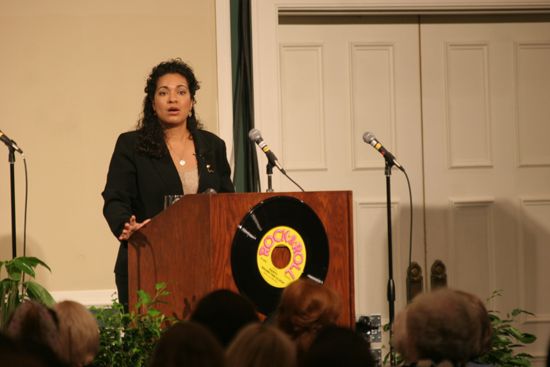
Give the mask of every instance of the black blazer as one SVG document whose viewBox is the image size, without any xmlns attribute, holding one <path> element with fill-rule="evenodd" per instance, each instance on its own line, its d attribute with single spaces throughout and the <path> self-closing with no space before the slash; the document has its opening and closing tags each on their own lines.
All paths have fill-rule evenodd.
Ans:
<svg viewBox="0 0 550 367">
<path fill-rule="evenodd" d="M 132 131 L 121 134 L 118 139 L 111 159 L 105 188 L 102 194 L 104 200 L 103 213 L 114 235 L 118 238 L 122 231 L 124 225 L 129 219 L 131 215 L 135 215 L 138 222 L 151 218 L 163 210 L 165 195 L 183 194 L 183 189 L 179 175 L 170 155 L 159 158 L 153 158 L 137 151 L 138 131 Z M 211 133 L 203 130 L 197 130 L 193 135 L 198 167 L 199 181 L 198 192 L 200 193 L 210 188 L 218 192 L 234 192 L 234 187 L 230 178 L 231 171 L 226 155 L 226 147 L 222 139 Z M 127 241 L 122 241 L 119 250 L 115 267 L 115 273 L 122 275 L 127 274 Z"/>
</svg>

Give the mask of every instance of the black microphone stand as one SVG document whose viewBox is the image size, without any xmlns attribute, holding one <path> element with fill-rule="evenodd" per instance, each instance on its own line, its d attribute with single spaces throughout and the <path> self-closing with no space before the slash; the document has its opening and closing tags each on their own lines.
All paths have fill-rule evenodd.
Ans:
<svg viewBox="0 0 550 367">
<path fill-rule="evenodd" d="M 388 262 L 389 274 L 387 286 L 387 298 L 389 305 L 389 329 L 390 341 L 391 341 L 393 333 L 392 328 L 394 320 L 395 308 L 395 285 L 393 277 L 393 261 L 392 238 L 392 227 L 391 204 L 391 171 L 393 164 L 393 159 L 385 157 L 386 194 L 387 206 L 387 221 L 388 243 Z M 393 348 L 390 342 L 390 365 L 395 367 L 395 360 L 393 352 Z"/>
<path fill-rule="evenodd" d="M 8 145 L 9 153 L 10 175 L 10 183 L 11 205 L 11 221 L 12 243 L 12 258 L 15 258 L 17 256 L 16 241 L 16 226 L 15 203 L 15 176 L 14 172 L 15 156 L 15 151 L 14 146 Z"/>
<path fill-rule="evenodd" d="M 272 192 L 274 191 L 272 187 L 272 182 L 273 168 L 274 166 L 270 160 L 268 158 L 268 162 L 266 166 L 266 171 L 268 179 L 268 186 L 266 192 Z"/>
</svg>

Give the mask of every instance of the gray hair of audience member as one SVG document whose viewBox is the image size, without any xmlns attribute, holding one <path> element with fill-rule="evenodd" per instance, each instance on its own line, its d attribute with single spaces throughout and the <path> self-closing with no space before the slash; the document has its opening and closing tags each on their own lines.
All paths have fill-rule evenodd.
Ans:
<svg viewBox="0 0 550 367">
<path fill-rule="evenodd" d="M 396 349 L 409 362 L 427 359 L 437 363 L 447 360 L 459 364 L 464 363 L 479 355 L 481 351 L 483 328 L 479 310 L 475 308 L 471 297 L 466 297 L 464 293 L 449 289 L 439 289 L 432 292 L 422 294 L 417 296 L 408 307 L 397 315 L 394 325 L 394 338 L 393 342 Z"/>
<path fill-rule="evenodd" d="M 197 323 L 190 321 L 179 322 L 169 327 L 162 335 L 155 348 L 148 367 L 177 367 L 181 366 L 192 367 L 225 367 L 225 360 L 223 348 L 218 341 L 207 328 Z"/>
<path fill-rule="evenodd" d="M 71 366 L 84 366 L 90 364 L 99 350 L 99 330 L 96 318 L 93 315 L 85 306 L 77 302 L 67 300 L 57 303 L 54 307 L 58 317 L 59 323 L 60 347 L 60 357 Z"/>
<path fill-rule="evenodd" d="M 287 335 L 273 326 L 259 323 L 254 323 L 244 327 L 237 335 L 226 351 L 228 366 L 235 367 L 293 367 L 297 364 L 295 343 Z"/>
<path fill-rule="evenodd" d="M 6 334 L 14 340 L 23 344 L 40 346 L 48 348 L 53 353 L 58 356 L 60 351 L 59 327 L 56 312 L 35 301 L 28 300 L 18 306 L 12 315 L 6 329 Z"/>
<path fill-rule="evenodd" d="M 488 312 L 482 300 L 478 297 L 470 293 L 459 290 L 455 290 L 459 295 L 465 298 L 474 313 L 480 328 L 477 338 L 478 343 L 473 346 L 473 357 L 478 357 L 487 353 L 490 349 L 492 340 L 493 330 Z M 475 347 L 477 344 L 477 350 Z"/>
</svg>

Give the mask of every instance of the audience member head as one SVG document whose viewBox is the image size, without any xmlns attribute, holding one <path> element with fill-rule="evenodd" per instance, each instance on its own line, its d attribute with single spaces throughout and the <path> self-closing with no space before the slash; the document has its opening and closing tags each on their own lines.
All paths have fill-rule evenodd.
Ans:
<svg viewBox="0 0 550 367">
<path fill-rule="evenodd" d="M 60 357 L 71 366 L 84 366 L 91 363 L 99 350 L 99 331 L 97 322 L 95 318 L 87 308 L 81 304 L 73 301 L 63 301 L 55 305 L 55 310 L 59 320 L 60 342 Z"/>
<path fill-rule="evenodd" d="M 406 362 L 411 363 L 417 360 L 416 352 L 413 345 L 412 340 L 409 336 L 407 326 L 407 313 L 408 309 L 407 308 L 396 314 L 392 327 L 392 338 L 391 342 L 396 351 L 397 351 Z"/>
<path fill-rule="evenodd" d="M 285 333 L 270 325 L 258 323 L 254 323 L 243 328 L 237 335 L 228 348 L 226 353 L 228 366 L 235 367 L 292 367 L 296 366 L 296 352 L 295 345 Z"/>
<path fill-rule="evenodd" d="M 20 345 L 4 334 L 0 333 L 0 366 L 4 366 L 31 367 L 46 367 L 48 366 L 45 362 L 41 361 L 39 357 L 29 353 L 23 349 Z"/>
<path fill-rule="evenodd" d="M 17 307 L 8 323 L 6 332 L 13 340 L 27 344 L 46 347 L 58 356 L 60 348 L 58 319 L 56 313 L 47 307 L 37 302 L 28 300 L 24 302 Z"/>
<path fill-rule="evenodd" d="M 225 366 L 224 352 L 222 347 L 210 331 L 201 325 L 190 321 L 175 323 L 165 331 L 159 340 L 152 355 L 149 367 L 177 367 L 181 366 L 192 367 L 221 367 Z"/>
<path fill-rule="evenodd" d="M 221 289 L 212 292 L 203 297 L 197 304 L 191 316 L 191 321 L 199 323 L 207 327 L 218 339 L 224 348 L 228 346 L 231 341 L 241 328 L 249 323 L 259 321 L 254 305 L 242 295 L 226 289 Z"/>
<path fill-rule="evenodd" d="M 393 328 L 394 333 L 393 342 L 396 349 L 409 362 L 414 362 L 420 360 L 430 360 L 436 363 L 447 361 L 455 363 L 465 363 L 480 354 L 482 345 L 483 325 L 480 309 L 472 303 L 473 296 L 466 297 L 464 293 L 444 288 L 417 296 L 408 307 L 399 314 L 395 321 Z"/>
<path fill-rule="evenodd" d="M 479 333 L 476 339 L 472 341 L 477 345 L 477 349 L 474 348 L 473 353 L 473 357 L 482 356 L 490 350 L 491 346 L 493 331 L 490 319 L 485 305 L 481 299 L 473 294 L 458 290 L 455 290 L 458 294 L 464 298 L 473 312 L 479 326 Z"/>
<path fill-rule="evenodd" d="M 37 302 L 28 300 L 18 306 L 12 315 L 6 329 L 6 334 L 23 352 L 23 354 L 29 357 L 34 361 L 47 366 L 60 366 L 64 365 L 59 359 L 60 351 L 59 326 L 56 312 Z"/>
<path fill-rule="evenodd" d="M 275 318 L 276 325 L 289 335 L 297 344 L 299 354 L 306 350 L 309 346 L 319 330 L 328 325 L 334 324 L 337 320 L 340 314 L 341 308 L 341 301 L 338 295 L 333 291 L 324 285 L 306 278 L 302 278 L 287 286 L 282 293 Z"/>
<path fill-rule="evenodd" d="M 320 331 L 305 354 L 303 360 L 304 367 L 330 367 L 334 366 L 349 367 L 374 367 L 376 364 L 372 354 L 369 342 L 355 332 L 348 328 L 334 325 L 326 327 Z"/>
</svg>

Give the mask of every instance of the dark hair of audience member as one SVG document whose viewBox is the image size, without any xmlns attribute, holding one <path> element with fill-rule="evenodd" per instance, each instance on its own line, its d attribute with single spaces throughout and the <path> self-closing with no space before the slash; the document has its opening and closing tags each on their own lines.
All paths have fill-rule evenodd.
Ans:
<svg viewBox="0 0 550 367">
<path fill-rule="evenodd" d="M 23 350 L 24 354 L 30 357 L 34 360 L 47 366 L 64 366 L 59 357 L 60 345 L 58 323 L 57 317 L 54 311 L 39 303 L 34 301 L 25 301 L 16 308 L 7 325 L 6 334 L 12 341 L 18 345 L 19 350 Z"/>
<path fill-rule="evenodd" d="M 334 366 L 349 367 L 372 367 L 376 365 L 375 361 L 372 354 L 369 342 L 364 338 L 349 328 L 333 325 L 324 327 L 318 334 L 304 355 L 303 362 L 303 367 L 330 367 Z"/>
<path fill-rule="evenodd" d="M 457 365 L 464 364 L 480 353 L 482 329 L 480 322 L 480 312 L 476 311 L 471 300 L 462 294 L 450 289 L 439 289 L 435 291 L 418 295 L 406 309 L 401 312 L 396 319 L 394 326 L 394 345 L 397 351 L 403 354 L 409 363 L 421 360 L 430 360 L 436 363 L 447 361 Z"/>
<path fill-rule="evenodd" d="M 13 366 L 22 367 L 47 367 L 48 365 L 46 362 L 41 360 L 39 356 L 30 353 L 22 348 L 21 346 L 6 335 L 0 333 L 0 366 L 4 366 L 9 367 Z"/>
<path fill-rule="evenodd" d="M 227 349 L 227 365 L 233 367 L 294 367 L 297 363 L 295 346 L 290 337 L 273 326 L 259 323 L 254 323 L 246 326 L 239 332 Z"/>
<path fill-rule="evenodd" d="M 224 289 L 219 289 L 204 296 L 197 304 L 191 315 L 190 320 L 201 324 L 208 328 L 218 339 L 224 348 L 228 346 L 231 341 L 241 328 L 250 323 L 260 321 L 253 303 L 243 296 L 230 290 Z"/>
<path fill-rule="evenodd" d="M 149 367 L 177 367 L 181 366 L 192 367 L 221 367 L 225 366 L 224 350 L 217 340 L 208 329 L 199 324 L 189 321 L 183 321 L 175 324 L 169 327 L 163 334 L 159 340 L 153 352 L 149 365 Z"/>
<path fill-rule="evenodd" d="M 322 284 L 306 278 L 302 278 L 287 286 L 282 293 L 280 302 L 276 311 L 275 320 L 276 325 L 293 339 L 297 346 L 298 357 L 301 358 L 302 353 L 307 350 L 319 330 L 326 326 L 336 323 L 341 311 L 341 301 L 338 295 L 329 288 Z"/>
<path fill-rule="evenodd" d="M 84 366 L 90 364 L 99 350 L 99 330 L 97 322 L 95 318 L 89 310 L 83 305 L 77 302 L 67 300 L 60 302 L 55 305 L 55 310 L 59 320 L 60 342 L 60 357 L 71 366 Z"/>
</svg>

